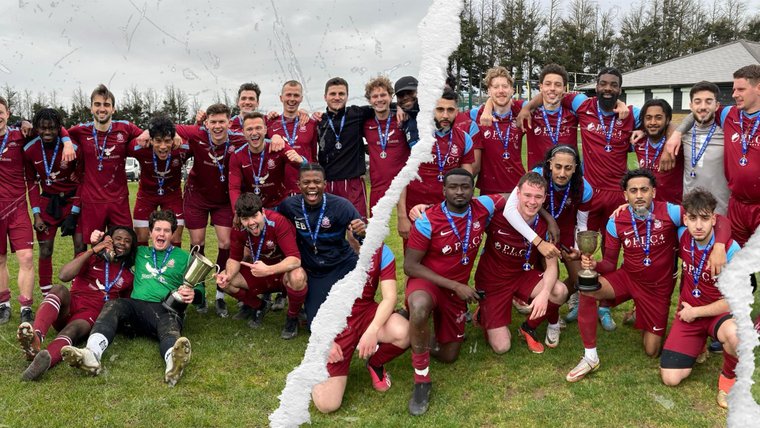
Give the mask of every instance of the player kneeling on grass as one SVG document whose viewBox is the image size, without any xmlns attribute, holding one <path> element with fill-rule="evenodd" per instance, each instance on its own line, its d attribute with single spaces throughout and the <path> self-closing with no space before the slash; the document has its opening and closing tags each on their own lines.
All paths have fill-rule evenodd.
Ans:
<svg viewBox="0 0 760 428">
<path fill-rule="evenodd" d="M 37 380 L 49 369 L 61 361 L 61 349 L 86 337 L 96 320 L 105 302 L 123 297 L 128 297 L 132 289 L 133 281 L 132 267 L 135 261 L 136 249 L 136 235 L 132 229 L 117 225 L 107 235 L 100 231 L 94 231 L 91 236 L 92 247 L 62 267 L 58 278 L 65 282 L 72 281 L 71 290 L 62 285 L 56 285 L 52 287 L 40 305 L 34 324 L 25 322 L 18 326 L 17 337 L 26 358 L 33 361 L 22 374 L 22 380 Z M 51 325 L 60 332 L 44 351 L 39 349 Z M 113 258 L 102 256 L 106 253 L 113 254 Z"/>
<path fill-rule="evenodd" d="M 518 331 L 527 343 L 529 350 L 535 353 L 543 353 L 544 347 L 537 337 L 535 329 L 546 319 L 549 323 L 545 340 L 546 345 L 553 348 L 558 345 L 560 333 L 559 318 L 559 307 L 566 301 L 567 289 L 558 279 L 558 262 L 556 257 L 546 258 L 544 272 L 538 264 L 541 253 L 515 230 L 503 215 L 497 213 L 488 225 L 485 249 L 478 266 L 475 277 L 476 289 L 482 292 L 476 321 L 486 329 L 486 337 L 495 353 L 506 353 L 511 347 L 511 338 L 508 326 L 511 322 L 511 309 L 513 296 L 530 303 L 530 317 L 521 326 Z M 536 172 L 529 172 L 519 180 L 516 193 L 518 199 L 517 210 L 521 217 L 540 237 L 546 235 L 547 225 L 538 213 L 546 196 L 546 179 Z"/>
<path fill-rule="evenodd" d="M 360 358 L 367 359 L 367 366 L 375 391 L 386 392 L 391 386 L 390 375 L 385 371 L 384 364 L 405 352 L 409 345 L 409 322 L 399 314 L 393 313 L 397 297 L 395 265 L 394 255 L 388 247 L 384 245 L 373 256 L 362 296 L 355 301 L 345 329 L 336 337 L 329 355 L 327 368 L 330 378 L 324 382 L 315 386 L 312 392 L 312 397 L 315 405 L 320 412 L 327 413 L 337 410 L 341 406 L 354 349 L 358 348 Z M 379 284 L 382 297 L 381 303 L 375 302 L 375 295 Z"/>
<path fill-rule="evenodd" d="M 217 286 L 244 304 L 235 318 L 242 319 L 251 318 L 248 325 L 252 328 L 260 327 L 267 308 L 266 303 L 257 296 L 261 294 L 286 290 L 289 302 L 286 323 L 281 333 L 281 339 L 291 339 L 297 335 L 298 327 L 298 314 L 307 295 L 307 279 L 305 271 L 301 266 L 301 257 L 296 241 L 294 225 L 279 213 L 263 208 L 261 199 L 253 193 L 248 192 L 240 195 L 235 204 L 235 213 L 242 225 L 243 230 L 233 229 L 231 236 L 230 258 L 226 261 L 226 269 L 216 276 Z M 243 262 L 244 251 L 247 246 L 253 263 Z M 244 267 L 241 271 L 241 263 Z"/>
<path fill-rule="evenodd" d="M 683 264 L 678 310 L 675 315 L 672 328 L 666 340 L 660 362 L 662 381 L 669 386 L 675 386 L 690 375 L 697 357 L 701 353 L 707 336 L 719 341 L 723 346 L 723 367 L 719 377 L 717 401 L 722 408 L 728 408 L 727 397 L 728 393 L 735 382 L 735 369 L 737 362 L 736 349 L 738 342 L 736 323 L 732 316 L 727 302 L 716 285 L 716 279 L 706 267 L 706 262 L 711 252 L 715 242 L 714 226 L 716 222 L 715 208 L 717 203 L 713 195 L 703 189 L 698 188 L 683 197 L 683 205 L 685 212 L 683 219 L 685 226 L 679 229 L 679 255 Z M 736 242 L 730 240 L 726 254 L 728 262 L 740 248 Z"/>
<path fill-rule="evenodd" d="M 138 332 L 158 338 L 161 355 L 165 359 L 166 367 L 164 381 L 173 387 L 181 376 L 184 368 L 190 362 L 191 350 L 190 340 L 180 336 L 184 318 L 184 312 L 180 313 L 162 304 L 166 297 L 177 290 L 185 303 L 191 303 L 195 294 L 193 289 L 183 284 L 183 279 L 189 260 L 189 253 L 171 245 L 171 237 L 177 227 L 177 221 L 173 212 L 169 210 L 152 212 L 149 219 L 151 247 L 138 247 L 135 265 L 133 291 L 131 297 L 107 301 L 92 329 L 85 348 L 76 348 L 72 346 L 64 346 L 61 351 L 63 359 L 73 367 L 78 368 L 92 375 L 98 375 L 102 369 L 100 361 L 103 353 L 114 338 L 119 326 L 128 323 Z"/>
</svg>

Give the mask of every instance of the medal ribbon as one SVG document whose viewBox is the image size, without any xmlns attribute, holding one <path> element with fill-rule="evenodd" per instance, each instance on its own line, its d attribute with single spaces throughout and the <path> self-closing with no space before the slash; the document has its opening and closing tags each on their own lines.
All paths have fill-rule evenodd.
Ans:
<svg viewBox="0 0 760 428">
<path fill-rule="evenodd" d="M 304 222 L 306 223 L 307 231 L 312 241 L 313 246 L 316 253 L 317 248 L 317 244 L 318 236 L 321 225 L 322 220 L 324 216 L 326 208 L 326 201 L 327 197 L 323 194 L 322 198 L 323 198 L 322 204 L 315 228 L 313 232 L 310 223 L 305 204 L 303 197 L 302 196 L 301 202 L 301 206 L 304 217 Z"/>
<path fill-rule="evenodd" d="M 158 165 L 158 159 L 157 155 L 153 151 L 152 156 L 154 171 L 156 171 L 157 181 L 158 186 L 162 191 L 165 178 L 165 174 L 168 173 L 171 160 L 171 152 L 167 157 L 163 174 L 159 174 Z"/>
<path fill-rule="evenodd" d="M 228 134 L 224 144 L 224 149 L 221 163 L 219 162 L 216 156 L 216 145 L 214 144 L 209 130 L 207 128 L 207 132 L 209 147 L 209 153 L 213 156 L 220 174 L 220 181 L 224 182 L 224 162 L 225 162 L 230 142 L 229 135 Z"/>
<path fill-rule="evenodd" d="M 472 226 L 472 212 L 471 205 L 468 205 L 466 212 L 464 214 L 466 218 L 465 239 L 462 242 L 461 236 L 447 207 L 445 201 L 441 203 L 442 210 L 445 215 L 454 234 L 461 245 L 462 251 L 462 259 L 469 261 L 467 254 L 469 247 L 470 238 Z"/>
<path fill-rule="evenodd" d="M 447 162 L 449 154 L 450 154 L 453 142 L 453 127 L 449 132 L 448 150 L 446 154 L 445 158 L 442 158 L 438 138 L 436 138 L 435 146 L 436 150 L 437 157 L 436 159 L 440 177 L 443 175 L 444 168 Z"/>
<path fill-rule="evenodd" d="M 556 220 L 560 216 L 566 204 L 569 195 L 570 187 L 569 182 L 564 192 L 563 198 L 558 210 L 555 214 L 554 191 L 554 184 L 550 179 L 549 188 L 549 194 L 550 210 L 552 215 Z"/>
<path fill-rule="evenodd" d="M 381 133 L 380 127 L 380 123 L 377 117 L 375 117 L 375 121 L 378 127 L 377 131 L 379 140 L 381 147 L 381 151 L 385 152 L 387 145 L 389 137 L 389 130 L 391 122 L 391 118 L 390 113 L 386 120 L 385 131 Z"/>
<path fill-rule="evenodd" d="M 48 164 L 46 151 L 43 143 L 41 139 L 40 140 L 41 147 L 42 151 L 43 165 L 47 180 L 50 180 L 50 175 L 52 171 L 54 164 L 56 158 L 60 147 L 60 138 L 58 138 L 51 158 Z M 0 148 L 0 152 L 2 152 L 2 148 Z"/>
<path fill-rule="evenodd" d="M 645 220 L 646 224 L 646 242 L 644 242 L 644 248 L 645 258 L 648 259 L 650 251 L 651 226 L 652 220 L 652 214 L 651 209 Z M 640 236 L 638 232 L 635 214 L 634 213 L 632 207 L 628 207 L 631 217 L 634 235 L 636 240 L 640 242 Z"/>
<path fill-rule="evenodd" d="M 254 171 L 253 166 L 253 162 L 250 147 L 248 151 L 247 149 L 249 160 L 251 163 L 251 168 L 255 187 L 258 187 L 259 185 L 261 175 L 266 154 L 266 145 L 264 149 L 259 155 L 260 159 L 258 169 L 258 171 Z"/>
<path fill-rule="evenodd" d="M 341 118 L 340 127 L 337 133 L 336 131 L 333 122 L 333 118 L 332 118 L 328 116 L 328 124 L 332 131 L 335 136 L 336 142 L 335 144 L 337 149 L 338 148 L 340 147 L 340 136 L 342 132 L 345 122 L 346 115 L 344 112 L 344 114 Z"/>
<path fill-rule="evenodd" d="M 743 120 L 744 114 L 740 110 L 739 115 L 739 123 L 741 135 L 742 151 L 742 157 L 746 158 L 746 155 L 748 151 L 749 142 L 753 139 L 756 132 L 760 123 L 760 113 L 755 118 L 754 123 L 749 134 L 746 134 L 743 127 Z"/>
<path fill-rule="evenodd" d="M 254 253 L 253 244 L 251 237 L 250 232 L 247 237 L 247 243 L 251 254 L 253 259 L 253 263 L 259 260 L 260 255 L 263 243 L 264 242 L 267 228 L 267 221 L 265 217 L 264 221 L 264 225 L 262 229 L 262 232 L 259 237 L 260 238 L 258 246 L 256 251 Z"/>
<path fill-rule="evenodd" d="M 6 128 L 6 132 L 3 138 L 2 144 L 0 146 L 0 159 L 2 159 L 2 157 L 5 151 L 7 143 L 9 138 L 10 130 L 7 126 Z"/>
<path fill-rule="evenodd" d="M 543 107 L 541 107 L 541 111 L 546 125 L 547 131 L 552 142 L 555 146 L 559 144 L 560 129 L 562 120 L 562 106 L 560 105 L 557 113 L 556 128 L 555 130 L 552 129 L 546 109 Z"/>
<path fill-rule="evenodd" d="M 506 135 L 503 134 L 501 130 L 499 125 L 499 121 L 494 121 L 493 126 L 495 129 L 498 137 L 501 142 L 503 147 L 504 153 L 508 153 L 509 145 L 509 140 L 511 131 L 512 113 L 511 109 L 503 118 L 495 113 L 493 115 L 494 117 L 502 120 L 507 118 L 506 123 L 507 121 Z"/>
<path fill-rule="evenodd" d="M 291 147 L 295 147 L 295 142 L 297 138 L 297 131 L 299 124 L 299 119 L 297 115 L 294 122 L 293 131 L 291 135 L 287 128 L 287 124 L 284 116 L 282 116 L 281 121 L 286 140 Z"/>
<path fill-rule="evenodd" d="M 169 246 L 165 251 L 164 257 L 162 263 L 160 267 L 158 266 L 157 261 L 156 251 L 155 247 L 151 247 L 152 253 L 152 259 L 154 268 L 157 272 L 157 276 L 163 274 L 168 259 L 169 259 L 170 255 L 173 250 L 173 245 L 169 245 Z"/>
<path fill-rule="evenodd" d="M 614 128 L 615 121 L 616 115 L 612 115 L 610 123 L 609 128 L 605 125 L 604 118 L 600 104 L 597 98 L 597 108 L 598 118 L 603 131 L 605 135 L 606 144 L 609 146 L 611 141 Z"/>
<path fill-rule="evenodd" d="M 696 135 L 696 125 L 692 129 L 692 144 L 691 151 L 692 149 L 691 164 L 692 170 L 694 169 L 699 161 L 702 157 L 715 131 L 717 126 L 717 122 L 713 122 L 713 123 L 698 153 L 697 154 L 696 147 L 697 140 Z"/>
<path fill-rule="evenodd" d="M 103 141 L 102 146 L 98 143 L 98 132 L 94 124 L 93 125 L 92 131 L 94 142 L 96 147 L 97 157 L 100 165 L 102 165 L 103 160 L 105 153 L 107 143 L 107 139 L 110 134 L 112 130 L 112 122 L 107 131 Z"/>
<path fill-rule="evenodd" d="M 104 288 L 105 292 L 104 301 L 108 301 L 109 299 L 108 295 L 113 285 L 118 281 L 122 274 L 125 266 L 125 262 L 122 262 L 118 273 L 115 278 L 111 281 L 109 281 L 109 277 L 110 263 L 106 261 L 104 271 L 105 277 L 105 281 Z"/>
<path fill-rule="evenodd" d="M 655 163 L 663 148 L 666 137 L 664 135 L 658 143 L 660 145 L 656 146 L 655 151 L 651 164 Z M 652 165 L 650 165 L 649 155 L 649 151 L 651 143 L 648 137 L 645 147 L 645 163 L 644 168 L 648 169 L 653 170 Z"/>
<path fill-rule="evenodd" d="M 698 285 L 701 274 L 703 270 L 707 255 L 710 251 L 714 243 L 715 238 L 714 233 L 708 244 L 703 251 L 701 258 L 698 265 L 696 265 L 693 274 L 693 284 L 695 289 L 698 289 Z M 690 252 L 692 265 L 695 261 L 694 257 L 695 247 L 695 240 L 692 236 L 691 241 L 691 245 Z"/>
<path fill-rule="evenodd" d="M 529 261 L 532 250 L 532 245 L 527 239 L 523 238 L 525 245 L 527 248 L 525 258 L 525 262 L 524 266 L 530 266 L 530 265 Z M 535 218 L 532 225 L 531 224 L 531 229 L 535 230 L 537 226 L 539 219 L 539 214 L 536 214 Z M 569 184 L 568 187 L 569 189 Z"/>
</svg>

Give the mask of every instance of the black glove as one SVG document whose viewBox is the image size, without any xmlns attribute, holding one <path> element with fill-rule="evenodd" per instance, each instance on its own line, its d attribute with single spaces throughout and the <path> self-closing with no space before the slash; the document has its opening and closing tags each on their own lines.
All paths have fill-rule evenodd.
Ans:
<svg viewBox="0 0 760 428">
<path fill-rule="evenodd" d="M 60 230 L 61 228 L 61 236 L 72 236 L 75 232 L 78 219 L 78 214 L 70 213 L 64 220 L 61 225 Z"/>
</svg>

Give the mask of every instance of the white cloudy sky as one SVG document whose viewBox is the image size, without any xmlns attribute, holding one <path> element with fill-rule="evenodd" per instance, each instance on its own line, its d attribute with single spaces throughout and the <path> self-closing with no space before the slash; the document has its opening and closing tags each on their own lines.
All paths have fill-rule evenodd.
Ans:
<svg viewBox="0 0 760 428">
<path fill-rule="evenodd" d="M 349 80 L 351 103 L 363 103 L 363 84 L 373 76 L 383 72 L 393 80 L 408 74 L 418 75 L 419 55 L 416 27 L 430 5 L 431 0 L 267 0 L 251 1 L 229 0 L 1 0 L 0 5 L 0 85 L 9 84 L 13 89 L 47 93 L 56 90 L 58 99 L 68 105 L 73 90 L 79 86 L 87 93 L 100 82 L 107 84 L 118 97 L 130 87 L 162 89 L 171 82 L 207 105 L 218 91 L 226 90 L 233 95 L 241 82 L 256 81 L 262 88 L 262 109 L 279 109 L 278 95 L 283 82 L 290 79 L 302 80 L 306 89 L 305 107 L 312 110 L 323 108 L 323 84 L 329 77 L 340 76 Z M 628 0 L 605 0 L 598 2 L 603 9 L 628 7 Z M 545 6 L 551 0 L 540 0 Z"/>
</svg>

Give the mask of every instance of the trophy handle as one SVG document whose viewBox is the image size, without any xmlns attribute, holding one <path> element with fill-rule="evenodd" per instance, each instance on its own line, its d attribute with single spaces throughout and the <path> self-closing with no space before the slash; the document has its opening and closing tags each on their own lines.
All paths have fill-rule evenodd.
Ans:
<svg viewBox="0 0 760 428">
<path fill-rule="evenodd" d="M 199 251 L 200 251 L 200 245 L 194 245 L 193 247 L 192 245 L 190 252 L 190 256 L 192 256 Z"/>
<path fill-rule="evenodd" d="M 214 264 L 214 266 L 216 269 L 216 274 L 218 275 L 220 273 L 221 269 L 219 265 L 218 264 Z"/>
</svg>

